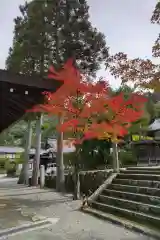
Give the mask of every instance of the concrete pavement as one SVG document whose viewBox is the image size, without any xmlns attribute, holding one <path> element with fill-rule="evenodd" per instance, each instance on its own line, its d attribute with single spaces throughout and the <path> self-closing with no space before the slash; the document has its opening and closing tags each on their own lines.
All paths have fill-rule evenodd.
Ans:
<svg viewBox="0 0 160 240">
<path fill-rule="evenodd" d="M 14 236 L 7 236 L 2 239 L 17 240 L 39 240 L 44 239 L 48 240 L 52 239 L 57 240 L 107 240 L 115 239 L 113 240 L 150 240 L 145 236 L 139 235 L 120 227 L 85 214 L 79 211 L 80 201 L 72 201 L 72 195 L 62 195 L 48 189 L 43 190 L 38 188 L 33 187 L 29 188 L 15 184 L 18 180 L 14 179 L 0 178 L 0 205 L 1 203 L 0 212 L 0 230 L 11 232 Z M 13 231 L 9 230 L 12 226 Z M 0 240 L 2 235 L 0 231 Z M 28 228 L 24 227 L 28 225 Z"/>
</svg>

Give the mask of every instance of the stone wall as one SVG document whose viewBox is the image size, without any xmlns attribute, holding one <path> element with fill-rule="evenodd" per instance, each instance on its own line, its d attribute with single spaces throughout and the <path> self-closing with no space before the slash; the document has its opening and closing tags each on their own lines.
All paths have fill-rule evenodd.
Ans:
<svg viewBox="0 0 160 240">
<path fill-rule="evenodd" d="M 80 172 L 80 185 L 81 193 L 83 194 L 90 195 L 105 181 L 110 174 L 111 174 L 112 170 L 97 170 L 95 171 L 84 171 Z M 65 188 L 67 192 L 73 192 L 74 186 L 73 175 L 71 174 L 69 174 L 65 176 Z M 49 188 L 55 188 L 56 186 L 56 177 L 53 177 L 49 176 L 51 177 L 46 177 L 45 185 Z"/>
</svg>

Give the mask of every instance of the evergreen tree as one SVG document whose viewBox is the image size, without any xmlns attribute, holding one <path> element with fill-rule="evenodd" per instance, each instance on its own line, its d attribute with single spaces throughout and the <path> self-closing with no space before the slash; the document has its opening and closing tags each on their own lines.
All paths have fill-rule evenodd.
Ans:
<svg viewBox="0 0 160 240">
<path fill-rule="evenodd" d="M 108 68 L 111 74 L 115 77 L 120 77 L 122 81 L 122 84 L 128 84 L 132 83 L 133 84 L 135 88 L 148 90 L 149 89 L 159 93 L 160 89 L 160 66 L 159 62 L 155 63 L 152 59 L 145 59 L 137 57 L 138 58 L 133 59 L 129 58 L 126 53 L 120 52 L 113 55 L 106 59 L 106 68 Z M 151 17 L 151 23 L 160 25 L 160 1 L 158 1 Z M 160 34 L 159 34 L 157 39 L 154 43 L 152 47 L 152 53 L 153 57 L 157 58 L 157 61 L 160 56 Z"/>
<path fill-rule="evenodd" d="M 12 69 L 12 70 L 29 74 L 36 72 L 41 73 L 42 69 L 47 70 L 50 63 L 57 63 L 56 49 L 57 47 L 57 34 L 58 32 L 59 55 L 60 62 L 65 62 L 70 56 L 74 56 L 77 64 L 81 70 L 92 75 L 94 75 L 99 68 L 101 63 L 108 57 L 108 48 L 106 47 L 105 36 L 95 28 L 94 28 L 89 20 L 89 14 L 88 12 L 89 8 L 85 0 L 84 0 L 82 4 L 75 0 L 61 0 L 63 1 L 55 0 L 51 1 L 47 0 L 42 1 L 34 0 L 20 7 L 21 16 L 19 16 L 14 20 L 15 24 L 13 46 L 9 51 L 9 55 L 6 61 L 6 65 L 7 69 Z"/>
<path fill-rule="evenodd" d="M 158 3 L 156 5 L 151 18 L 151 23 L 155 24 L 159 24 L 160 26 L 160 1 L 158 1 Z M 160 35 L 159 33 L 158 37 L 155 42 L 152 49 L 153 56 L 158 58 L 159 56 L 160 58 Z"/>
</svg>

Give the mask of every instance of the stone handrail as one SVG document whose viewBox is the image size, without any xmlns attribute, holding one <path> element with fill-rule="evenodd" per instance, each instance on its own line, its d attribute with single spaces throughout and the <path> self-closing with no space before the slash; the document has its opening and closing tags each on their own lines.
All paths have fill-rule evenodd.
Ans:
<svg viewBox="0 0 160 240">
<path fill-rule="evenodd" d="M 90 203 L 98 197 L 100 193 L 101 194 L 103 191 L 103 190 L 107 188 L 107 186 L 111 184 L 113 180 L 114 179 L 115 179 L 118 173 L 111 173 L 111 174 L 99 188 L 88 198 L 88 203 Z"/>
</svg>

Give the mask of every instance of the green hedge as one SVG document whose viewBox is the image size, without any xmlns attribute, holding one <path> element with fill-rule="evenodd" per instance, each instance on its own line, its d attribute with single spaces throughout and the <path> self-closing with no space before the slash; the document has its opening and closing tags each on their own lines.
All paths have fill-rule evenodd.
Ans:
<svg viewBox="0 0 160 240">
<path fill-rule="evenodd" d="M 6 158 L 0 158 L 0 169 L 5 169 Z"/>
<path fill-rule="evenodd" d="M 7 160 L 5 164 L 5 166 L 6 172 L 8 176 L 15 176 L 16 175 L 16 171 L 17 167 L 16 169 L 16 163 L 14 162 L 9 161 L 11 160 Z"/>
</svg>

